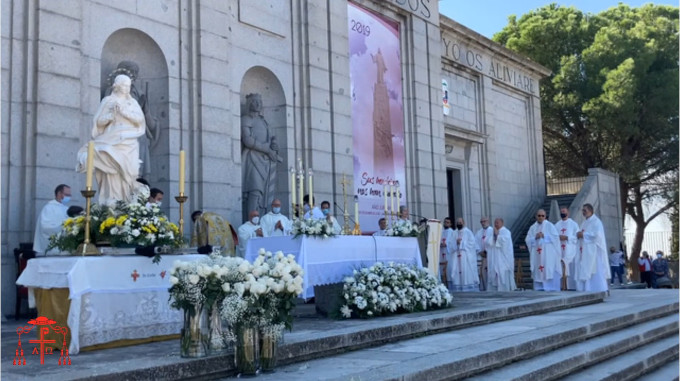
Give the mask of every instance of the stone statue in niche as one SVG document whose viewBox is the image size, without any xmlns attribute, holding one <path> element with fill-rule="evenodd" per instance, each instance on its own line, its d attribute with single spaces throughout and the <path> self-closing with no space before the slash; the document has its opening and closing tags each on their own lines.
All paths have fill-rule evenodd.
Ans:
<svg viewBox="0 0 680 381">
<path fill-rule="evenodd" d="M 151 173 L 151 151 L 158 141 L 160 134 L 157 118 L 151 116 L 150 109 L 148 102 L 148 81 L 146 84 L 144 93 L 142 93 L 135 87 L 135 81 L 138 77 L 139 73 L 139 66 L 134 61 L 121 61 L 113 71 L 108 76 L 108 86 L 104 93 L 104 97 L 111 94 L 115 77 L 121 74 L 128 76 L 132 82 L 130 94 L 138 103 L 144 113 L 146 125 L 146 133 L 139 138 L 139 150 L 141 162 L 140 176 L 148 178 Z"/>
<path fill-rule="evenodd" d="M 92 138 L 94 142 L 94 174 L 98 183 L 99 203 L 113 206 L 118 200 L 131 202 L 139 184 L 136 180 L 139 175 L 139 169 L 140 163 L 138 138 L 146 133 L 144 112 L 130 93 L 132 83 L 130 78 L 125 75 L 117 75 L 114 81 L 111 95 L 104 97 L 94 117 L 94 125 L 92 131 Z M 77 172 L 86 172 L 88 146 L 84 145 L 78 152 L 78 163 L 76 168 Z"/>
<path fill-rule="evenodd" d="M 267 123 L 262 114 L 262 100 L 260 94 L 247 94 L 246 99 L 246 111 L 242 117 L 241 122 L 242 157 L 242 180 L 243 212 L 245 216 L 251 211 L 255 210 L 259 211 L 260 215 L 264 215 L 273 200 L 276 189 L 276 172 L 278 163 L 284 161 L 278 154 L 279 148 L 275 137 L 271 132 Z"/>
</svg>

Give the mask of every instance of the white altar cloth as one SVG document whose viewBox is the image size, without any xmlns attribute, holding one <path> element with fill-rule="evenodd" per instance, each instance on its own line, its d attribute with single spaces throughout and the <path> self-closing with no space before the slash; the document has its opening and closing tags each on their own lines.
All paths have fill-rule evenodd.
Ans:
<svg viewBox="0 0 680 381">
<path fill-rule="evenodd" d="M 247 243 L 245 259 L 251 262 L 256 260 L 260 247 L 273 253 L 279 250 L 286 254 L 293 254 L 304 271 L 303 280 L 303 298 L 310 298 L 314 296 L 313 286 L 319 285 L 342 282 L 345 276 L 352 275 L 353 270 L 379 262 L 387 263 L 391 262 L 412 264 L 422 268 L 422 263 L 417 239 L 412 237 L 349 236 L 338 236 L 325 239 L 309 237 L 301 237 L 294 239 L 290 236 L 277 237 L 251 238 Z"/>
<path fill-rule="evenodd" d="M 153 264 L 151 258 L 138 256 L 66 257 L 41 257 L 29 260 L 27 266 L 16 283 L 29 287 L 29 306 L 35 307 L 33 289 L 69 288 L 70 306 L 67 323 L 71 333 L 70 354 L 77 354 L 80 348 L 125 339 L 136 339 L 180 333 L 183 317 L 181 311 L 170 308 L 168 288 L 170 287 L 169 277 L 175 260 L 194 261 L 206 258 L 206 255 L 163 255 L 160 264 Z"/>
</svg>

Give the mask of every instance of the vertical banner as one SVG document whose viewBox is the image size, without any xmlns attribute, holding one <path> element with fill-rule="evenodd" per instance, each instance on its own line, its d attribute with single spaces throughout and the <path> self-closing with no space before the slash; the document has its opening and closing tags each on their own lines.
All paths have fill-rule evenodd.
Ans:
<svg viewBox="0 0 680 381">
<path fill-rule="evenodd" d="M 394 208 L 397 212 L 400 205 L 406 205 L 404 126 L 399 25 L 396 21 L 380 16 L 349 2 L 348 7 L 348 17 L 353 135 L 354 163 L 354 190 L 358 200 L 361 227 L 363 231 L 378 231 L 378 220 Z"/>
</svg>

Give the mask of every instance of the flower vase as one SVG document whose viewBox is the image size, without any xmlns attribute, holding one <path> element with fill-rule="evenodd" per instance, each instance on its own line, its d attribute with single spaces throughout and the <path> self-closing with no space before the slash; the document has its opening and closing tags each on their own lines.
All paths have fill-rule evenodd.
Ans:
<svg viewBox="0 0 680 381">
<path fill-rule="evenodd" d="M 208 352 L 208 339 L 207 314 L 203 306 L 199 304 L 184 310 L 184 324 L 181 333 L 181 357 L 205 357 Z"/>
<path fill-rule="evenodd" d="M 208 309 L 208 325 L 209 329 L 208 350 L 210 355 L 225 354 L 229 348 L 226 342 L 221 319 L 219 306 L 222 301 L 215 301 Z"/>
<path fill-rule="evenodd" d="M 259 355 L 259 332 L 256 326 L 243 326 L 236 329 L 235 365 L 238 373 L 241 375 L 248 375 L 253 376 L 257 374 Z"/>
<path fill-rule="evenodd" d="M 277 358 L 278 348 L 283 340 L 283 336 L 275 333 L 275 334 L 260 332 L 260 369 L 264 372 L 274 372 L 277 364 Z"/>
</svg>

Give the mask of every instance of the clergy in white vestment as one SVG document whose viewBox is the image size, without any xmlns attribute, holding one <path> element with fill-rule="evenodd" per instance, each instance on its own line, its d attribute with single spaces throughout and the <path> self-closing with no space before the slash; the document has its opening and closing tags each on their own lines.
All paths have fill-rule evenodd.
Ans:
<svg viewBox="0 0 680 381">
<path fill-rule="evenodd" d="M 321 208 L 318 206 L 311 207 L 309 203 L 309 195 L 305 195 L 303 198 L 303 202 L 304 204 L 303 209 L 305 213 L 304 214 L 303 218 L 306 219 L 321 219 L 325 217 L 321 211 Z M 313 201 L 312 199 L 312 203 L 314 203 Z"/>
<path fill-rule="evenodd" d="M 560 291 L 562 271 L 561 264 L 561 256 L 559 244 L 559 235 L 556 229 L 552 223 L 546 219 L 546 213 L 544 209 L 539 209 L 536 214 L 536 221 L 530 228 L 525 239 L 525 241 L 530 253 L 530 269 L 534 283 L 534 290 L 541 291 Z"/>
<path fill-rule="evenodd" d="M 568 208 L 562 207 L 560 211 L 561 220 L 554 224 L 558 232 L 560 241 L 561 257 L 564 270 L 563 277 L 566 276 L 566 283 L 565 288 L 568 290 L 576 290 L 576 282 L 574 278 L 575 269 L 574 268 L 574 260 L 578 246 L 578 239 L 576 235 L 579 230 L 578 224 L 570 218 Z"/>
<path fill-rule="evenodd" d="M 464 219 L 458 218 L 456 222 L 456 229 L 453 233 L 453 243 L 446 248 L 453 247 L 454 250 L 451 256 L 452 260 L 450 277 L 452 280 L 452 290 L 462 292 L 479 291 L 479 278 L 477 264 L 477 260 L 476 245 L 474 235 L 471 230 L 464 226 Z"/>
<path fill-rule="evenodd" d="M 68 217 L 67 213 L 68 207 L 65 205 L 70 201 L 71 195 L 71 188 L 65 184 L 61 184 L 54 190 L 55 198 L 47 203 L 42 209 L 37 221 L 36 228 L 34 236 L 33 249 L 38 255 L 51 255 L 60 253 L 57 249 L 53 249 L 46 253 L 49 242 L 50 236 L 61 232 L 63 223 Z"/>
<path fill-rule="evenodd" d="M 243 224 L 238 228 L 239 248 L 239 256 L 245 259 L 245 255 L 248 239 L 255 237 L 262 237 L 264 236 L 262 227 L 259 224 L 259 212 L 256 210 L 254 210 L 249 213 L 249 220 Z"/>
<path fill-rule="evenodd" d="M 604 229 L 602 223 L 598 217 L 594 214 L 594 210 L 591 204 L 584 204 L 582 211 L 585 221 L 583 221 L 577 234 L 579 241 L 579 252 L 577 252 L 575 262 L 575 277 L 577 285 L 577 291 L 591 291 L 600 292 L 608 290 L 607 280 L 610 279 L 607 249 Z"/>
<path fill-rule="evenodd" d="M 409 221 L 410 223 L 410 215 L 408 207 L 404 205 L 401 205 L 399 208 L 399 214 L 398 219 L 404 221 Z"/>
<path fill-rule="evenodd" d="M 334 234 L 337 235 L 341 234 L 342 228 L 335 217 L 330 213 L 330 201 L 323 201 L 321 204 L 321 210 L 323 217 L 321 217 L 326 219 L 327 223 L 331 228 Z"/>
<path fill-rule="evenodd" d="M 260 223 L 262 227 L 264 237 L 281 236 L 291 235 L 292 223 L 285 215 L 281 214 L 281 201 L 278 199 L 274 199 L 271 205 L 272 207 L 271 211 L 266 214 L 261 218 Z"/>
<path fill-rule="evenodd" d="M 447 264 L 446 272 L 447 286 L 450 290 L 453 288 L 452 277 L 451 279 L 452 267 L 452 255 L 455 249 L 455 243 L 456 239 L 454 234 L 453 225 L 453 220 L 449 217 L 444 218 L 444 229 L 442 233 L 442 243 L 444 247 Z"/>
<path fill-rule="evenodd" d="M 373 233 L 373 236 L 385 236 L 386 231 L 387 227 L 387 222 L 385 218 L 384 217 L 379 219 L 379 230 Z"/>
<path fill-rule="evenodd" d="M 517 288 L 514 278 L 514 252 L 511 233 L 508 229 L 504 227 L 504 222 L 502 218 L 496 218 L 494 222 L 494 227 L 493 234 L 486 238 L 486 242 L 488 266 L 488 282 L 487 286 L 489 291 L 513 291 Z"/>
<path fill-rule="evenodd" d="M 477 247 L 476 246 L 477 254 L 478 269 L 480 280 L 480 290 L 484 292 L 487 288 L 487 271 L 488 265 L 486 245 L 486 238 L 493 235 L 493 228 L 490 226 L 488 217 L 482 217 L 479 222 L 483 227 L 476 232 L 475 236 Z"/>
</svg>

